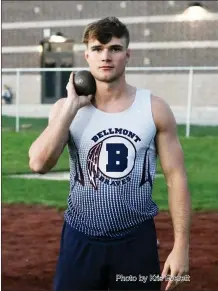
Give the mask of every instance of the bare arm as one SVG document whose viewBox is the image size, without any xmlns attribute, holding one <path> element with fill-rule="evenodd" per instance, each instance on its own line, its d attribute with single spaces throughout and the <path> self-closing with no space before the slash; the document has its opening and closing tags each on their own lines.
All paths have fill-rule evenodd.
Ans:
<svg viewBox="0 0 218 291">
<path fill-rule="evenodd" d="M 67 142 L 69 134 L 69 127 L 77 111 L 75 107 L 74 109 L 72 104 L 70 109 L 70 104 L 67 105 L 66 98 L 57 101 L 52 108 L 49 117 L 49 121 L 48 125 L 39 137 L 34 141 L 29 150 L 29 166 L 33 172 L 43 173 L 47 172 L 55 166 Z"/>
<path fill-rule="evenodd" d="M 184 158 L 183 153 L 177 134 L 175 118 L 169 106 L 161 99 L 157 97 L 152 97 L 152 106 L 153 114 L 157 129 L 156 144 L 161 166 L 166 179 L 168 190 L 169 209 L 172 219 L 174 231 L 174 247 L 189 247 L 189 237 L 191 214 L 191 206 L 190 195 L 188 189 L 187 177 L 184 162 Z"/>
<path fill-rule="evenodd" d="M 166 259 L 162 273 L 162 277 L 165 278 L 170 273 L 171 278 L 168 282 L 165 290 L 172 290 L 178 284 L 182 282 L 174 279 L 176 278 L 180 278 L 188 273 L 189 269 L 189 240 L 191 216 L 191 201 L 188 188 L 187 177 L 184 164 L 184 158 L 183 153 L 177 134 L 175 118 L 170 108 L 162 99 L 152 96 L 152 108 L 154 120 L 157 128 L 156 143 L 161 166 L 167 183 L 168 191 L 168 203 L 173 225 L 174 235 L 174 243 L 172 251 Z"/>
<path fill-rule="evenodd" d="M 38 138 L 34 141 L 29 150 L 29 166 L 33 172 L 41 173 L 45 173 L 52 169 L 56 164 L 68 140 L 69 134 L 69 127 L 77 112 L 80 108 L 86 105 L 90 102 L 92 96 L 87 97 L 85 96 L 77 96 L 74 89 L 73 84 L 73 74 L 71 74 L 67 87 L 68 93 L 68 97 L 58 100 L 53 106 L 50 113 L 49 117 L 49 121 L 48 125 Z"/>
</svg>

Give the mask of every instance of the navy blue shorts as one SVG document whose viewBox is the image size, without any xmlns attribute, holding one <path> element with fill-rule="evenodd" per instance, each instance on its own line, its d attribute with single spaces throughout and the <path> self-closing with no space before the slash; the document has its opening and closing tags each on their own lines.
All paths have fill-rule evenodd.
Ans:
<svg viewBox="0 0 218 291">
<path fill-rule="evenodd" d="M 149 219 L 133 231 L 126 236 L 121 238 L 101 238 L 89 237 L 74 229 L 65 222 L 64 222 L 61 239 L 60 251 L 54 280 L 53 291 L 59 291 L 86 290 L 160 290 L 161 286 L 161 282 L 155 279 L 156 275 L 160 275 L 160 267 L 157 246 L 157 242 L 155 226 L 153 219 Z"/>
</svg>

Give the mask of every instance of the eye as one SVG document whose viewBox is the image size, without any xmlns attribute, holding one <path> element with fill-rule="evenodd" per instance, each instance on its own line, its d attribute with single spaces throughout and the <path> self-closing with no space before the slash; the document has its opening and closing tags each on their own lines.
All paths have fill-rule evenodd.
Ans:
<svg viewBox="0 0 218 291">
<path fill-rule="evenodd" d="M 100 52 L 101 50 L 101 48 L 93 48 L 92 51 L 95 51 Z"/>
<path fill-rule="evenodd" d="M 122 51 L 122 48 L 120 47 L 114 47 L 110 50 L 113 52 L 118 52 Z"/>
</svg>

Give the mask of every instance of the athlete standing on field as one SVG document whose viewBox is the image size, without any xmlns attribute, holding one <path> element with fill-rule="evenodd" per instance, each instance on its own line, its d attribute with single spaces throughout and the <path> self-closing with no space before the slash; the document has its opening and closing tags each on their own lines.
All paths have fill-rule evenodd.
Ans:
<svg viewBox="0 0 218 291">
<path fill-rule="evenodd" d="M 155 177 L 157 156 L 158 154 L 168 187 L 169 208 L 173 223 L 174 237 L 173 248 L 165 263 L 162 275 L 182 276 L 189 271 L 189 239 L 191 204 L 188 190 L 182 150 L 177 136 L 175 119 L 168 105 L 160 98 L 151 95 L 151 91 L 130 86 L 125 79 L 125 69 L 130 57 L 129 42 L 129 33 L 125 25 L 114 17 L 108 17 L 87 26 L 82 40 L 86 46 L 85 57 L 92 73 L 96 80 L 97 90 L 95 96 L 76 96 L 73 84 L 73 74 L 71 74 L 67 88 L 68 96 L 57 101 L 52 108 L 49 118 L 49 124 L 29 149 L 30 167 L 34 172 L 45 173 L 52 169 L 56 164 L 65 146 L 68 145 L 70 160 L 70 190 L 62 233 L 60 251 L 54 283 L 54 291 L 75 290 L 160 290 L 161 280 L 151 280 L 157 275 L 161 275 L 156 240 L 156 234 L 153 216 L 158 215 L 158 208 L 152 199 L 152 189 Z M 176 286 L 176 280 L 168 281 L 167 290 Z"/>
</svg>

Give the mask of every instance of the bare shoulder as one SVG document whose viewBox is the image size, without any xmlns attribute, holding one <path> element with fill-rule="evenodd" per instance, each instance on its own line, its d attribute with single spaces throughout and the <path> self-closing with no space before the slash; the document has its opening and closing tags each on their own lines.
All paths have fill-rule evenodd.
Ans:
<svg viewBox="0 0 218 291">
<path fill-rule="evenodd" d="M 176 123 L 174 115 L 169 105 L 163 98 L 156 96 L 152 95 L 151 98 L 151 102 L 152 112 L 155 124 L 158 130 L 163 130 L 176 127 Z"/>
<path fill-rule="evenodd" d="M 65 102 L 67 98 L 61 98 L 53 104 L 53 107 L 62 107 Z"/>
<path fill-rule="evenodd" d="M 165 111 L 167 110 L 171 110 L 169 105 L 168 104 L 163 98 L 156 96 L 152 95 L 151 97 L 152 109 L 154 112 L 161 110 L 160 109 Z"/>
<path fill-rule="evenodd" d="M 58 113 L 63 106 L 66 101 L 67 98 L 60 98 L 59 100 L 55 102 L 51 108 L 49 115 L 49 123 L 56 115 L 57 117 Z"/>
</svg>

